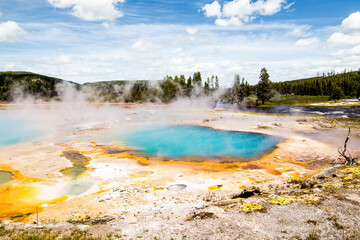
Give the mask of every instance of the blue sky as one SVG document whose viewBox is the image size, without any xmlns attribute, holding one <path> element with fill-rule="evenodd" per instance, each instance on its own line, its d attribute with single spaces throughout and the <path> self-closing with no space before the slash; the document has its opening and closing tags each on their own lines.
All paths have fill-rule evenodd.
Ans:
<svg viewBox="0 0 360 240">
<path fill-rule="evenodd" d="M 281 81 L 313 76 L 319 73 L 334 70 L 338 72 L 347 69 L 360 69 L 360 8 L 360 1 L 356 0 L 334 1 L 330 0 L 297 0 L 293 1 L 281 0 L 237 0 L 219 1 L 195 0 L 191 1 L 169 0 L 22 0 L 0 1 L 0 71 L 29 71 L 54 76 L 81 83 L 102 80 L 125 79 L 131 80 L 140 79 L 158 80 L 167 75 L 183 74 L 189 75 L 198 70 L 206 77 L 214 74 L 218 75 L 222 85 L 230 85 L 236 72 L 252 83 L 257 83 L 261 67 L 267 68 L 273 81 Z"/>
</svg>

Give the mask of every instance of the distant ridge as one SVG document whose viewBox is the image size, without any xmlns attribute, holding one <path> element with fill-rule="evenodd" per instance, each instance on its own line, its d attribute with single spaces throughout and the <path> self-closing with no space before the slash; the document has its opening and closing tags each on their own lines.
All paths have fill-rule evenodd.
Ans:
<svg viewBox="0 0 360 240">
<path fill-rule="evenodd" d="M 25 95 L 29 95 L 44 99 L 50 99 L 57 96 L 56 88 L 56 84 L 66 82 L 77 85 L 79 84 L 68 81 L 65 81 L 61 79 L 33 73 L 29 72 L 0 72 L 0 101 L 12 101 L 16 92 L 20 92 Z"/>
<path fill-rule="evenodd" d="M 68 83 L 73 85 L 77 90 L 81 90 L 86 93 L 90 93 L 88 99 L 90 101 L 115 102 L 137 102 L 158 101 L 161 97 L 163 102 L 167 102 L 171 100 L 164 99 L 164 94 L 172 95 L 170 99 L 175 98 L 179 87 L 185 89 L 187 84 L 179 82 L 179 78 L 175 77 L 174 79 L 167 77 L 160 81 L 138 80 L 118 80 L 89 82 L 82 84 L 30 72 L 14 71 L 0 72 L 0 101 L 13 101 L 17 94 L 24 96 L 30 96 L 47 101 L 52 99 L 59 100 L 59 93 L 57 92 L 56 85 L 62 83 Z M 281 82 L 274 82 L 272 86 L 274 90 L 283 95 L 290 95 L 329 96 L 334 99 L 339 99 L 344 96 L 355 97 L 360 97 L 360 71 L 345 72 L 336 74 L 333 72 L 320 76 Z M 253 93 L 256 89 L 256 84 L 250 88 Z M 195 82 L 190 79 L 190 90 Z M 172 92 L 176 91 L 175 96 Z"/>
<path fill-rule="evenodd" d="M 127 80 L 116 80 L 106 81 L 90 82 L 82 84 L 57 78 L 35 73 L 23 71 L 7 71 L 5 72 L 0 72 L 0 101 L 12 102 L 18 93 L 24 96 L 30 96 L 44 100 L 50 100 L 58 97 L 58 93 L 56 89 L 56 85 L 62 83 L 68 83 L 74 85 L 77 90 L 80 90 L 84 88 L 89 87 L 93 89 L 97 99 L 101 98 L 102 101 L 108 101 L 111 99 L 117 98 L 124 93 L 126 84 L 135 83 L 139 85 L 144 85 L 148 80 L 135 80 L 131 81 Z"/>
</svg>

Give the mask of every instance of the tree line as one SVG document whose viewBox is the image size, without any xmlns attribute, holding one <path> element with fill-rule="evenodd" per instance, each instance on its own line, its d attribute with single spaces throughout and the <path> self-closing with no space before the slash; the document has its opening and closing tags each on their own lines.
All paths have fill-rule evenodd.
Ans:
<svg viewBox="0 0 360 240">
<path fill-rule="evenodd" d="M 213 75 L 209 78 L 202 84 L 203 80 L 200 72 L 195 72 L 192 77 L 190 76 L 186 79 L 184 75 L 180 75 L 180 77 L 176 76 L 175 77 L 167 76 L 161 81 L 159 82 L 160 98 L 162 102 L 166 103 L 170 102 L 175 99 L 181 97 L 194 97 L 209 96 L 213 94 L 219 87 L 219 80 L 218 76 Z"/>
<path fill-rule="evenodd" d="M 87 87 L 95 91 L 90 101 L 94 101 L 98 100 L 108 102 L 159 102 L 168 103 L 179 98 L 186 98 L 207 96 L 211 96 L 219 87 L 219 80 L 218 76 L 214 75 L 210 77 L 204 82 L 200 72 L 195 72 L 193 75 L 186 78 L 185 75 L 175 76 L 166 76 L 160 81 L 150 81 L 142 80 L 130 82 L 128 81 L 113 81 L 89 83 L 84 85 L 83 90 L 86 90 Z"/>
<path fill-rule="evenodd" d="M 356 71 L 348 72 L 345 69 L 343 73 L 337 74 L 333 71 L 327 74 L 323 73 L 323 75 L 312 78 L 284 82 L 274 83 L 273 88 L 278 92 L 283 95 L 288 95 L 290 94 L 295 95 L 322 96 L 328 96 L 332 99 L 340 99 L 346 97 L 360 97 L 360 71 Z"/>
<path fill-rule="evenodd" d="M 256 96 L 255 106 L 262 104 L 271 99 L 275 94 L 286 95 L 311 96 L 329 96 L 329 100 L 338 100 L 346 97 L 349 98 L 360 98 L 360 70 L 348 72 L 345 70 L 341 73 L 337 74 L 333 71 L 313 78 L 282 82 L 271 82 L 270 77 L 266 69 L 262 67 L 259 78 L 259 82 L 255 85 L 249 85 L 243 77 L 240 82 L 240 76 L 235 73 L 233 88 L 228 89 L 222 97 L 223 100 L 230 103 L 240 103 L 250 96 Z"/>
<path fill-rule="evenodd" d="M 272 98 L 275 94 L 270 77 L 265 67 L 261 69 L 258 84 L 254 85 L 249 85 L 245 78 L 241 78 L 239 74 L 235 74 L 233 86 L 225 91 L 225 92 L 221 97 L 225 102 L 234 104 L 234 103 L 238 104 L 242 104 L 245 99 L 253 95 L 256 96 L 256 100 L 255 105 L 260 105 L 260 103 L 264 104 L 264 103 Z"/>
<path fill-rule="evenodd" d="M 134 81 L 105 81 L 92 83 L 88 83 L 81 85 L 76 83 L 70 82 L 78 91 L 87 92 L 91 92 L 88 96 L 88 101 L 115 102 L 159 102 L 168 103 L 180 98 L 205 97 L 203 96 L 218 98 L 219 94 L 214 95 L 220 87 L 218 76 L 214 75 L 203 80 L 200 72 L 196 72 L 191 76 L 185 77 L 185 75 L 175 76 L 166 76 L 160 81 L 148 81 L 144 80 Z M 263 104 L 268 101 L 277 93 L 284 95 L 301 95 L 318 96 L 325 95 L 332 99 L 340 99 L 345 97 L 360 97 L 360 71 L 350 72 L 345 71 L 339 74 L 333 72 L 312 78 L 299 80 L 273 83 L 266 68 L 261 69 L 258 83 L 254 85 L 250 85 L 244 78 L 241 78 L 239 74 L 235 74 L 232 87 L 226 89 L 222 89 L 223 94 L 219 98 L 231 104 L 237 103 L 240 104 L 251 96 L 252 100 L 256 97 L 256 105 Z M 13 101 L 14 93 L 18 90 L 28 95 L 47 100 L 57 99 L 59 94 L 56 89 L 56 84 L 67 82 L 63 80 L 32 73 L 20 72 L 2 72 L 0 75 L 0 101 Z"/>
<path fill-rule="evenodd" d="M 196 72 L 187 78 L 183 75 L 171 77 L 166 75 L 162 81 L 148 81 L 144 80 L 132 81 L 103 81 L 91 83 L 87 83 L 82 85 L 73 82 L 65 81 L 60 79 L 27 72 L 0 72 L 0 101 L 13 101 L 18 95 L 25 96 L 31 96 L 37 99 L 49 100 L 53 99 L 58 100 L 59 94 L 56 88 L 57 84 L 66 83 L 70 83 L 78 92 L 91 93 L 87 95 L 89 101 L 116 102 L 161 102 L 168 103 L 180 97 L 192 97 L 209 96 L 219 88 L 219 80 L 218 76 L 213 75 L 204 82 L 200 72 Z"/>
</svg>

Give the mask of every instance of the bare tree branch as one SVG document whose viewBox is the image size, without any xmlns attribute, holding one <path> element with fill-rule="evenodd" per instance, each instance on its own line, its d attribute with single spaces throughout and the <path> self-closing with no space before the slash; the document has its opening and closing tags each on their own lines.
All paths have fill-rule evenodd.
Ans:
<svg viewBox="0 0 360 240">
<path fill-rule="evenodd" d="M 356 158 L 352 158 L 351 154 L 350 153 L 347 149 L 347 145 L 350 139 L 351 129 L 349 128 L 348 134 L 346 139 L 344 143 L 344 147 L 343 148 L 341 147 L 338 148 L 339 157 L 334 161 L 334 164 L 340 161 L 338 161 L 341 157 L 345 158 L 345 162 L 340 162 L 343 164 L 347 164 L 352 165 L 356 163 L 356 161 L 355 163 Z"/>
</svg>

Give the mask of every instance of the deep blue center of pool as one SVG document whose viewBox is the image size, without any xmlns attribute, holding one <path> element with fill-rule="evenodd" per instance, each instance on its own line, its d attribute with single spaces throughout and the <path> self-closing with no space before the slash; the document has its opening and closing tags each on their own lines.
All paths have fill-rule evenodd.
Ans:
<svg viewBox="0 0 360 240">
<path fill-rule="evenodd" d="M 21 120 L 10 118 L 11 117 L 0 116 L 0 145 L 9 145 L 21 143 L 26 142 L 30 140 L 44 135 L 45 131 L 38 126 L 35 122 L 26 120 Z"/>
<path fill-rule="evenodd" d="M 142 152 L 149 155 L 159 155 L 178 158 L 178 157 L 191 156 L 212 157 L 223 156 L 240 157 L 247 158 L 254 157 L 270 149 L 274 149 L 281 140 L 281 138 L 273 136 L 241 132 L 215 130 L 210 128 L 194 126 L 161 126 L 159 127 L 144 127 L 125 132 L 120 135 L 121 139 L 131 146 L 137 148 Z"/>
</svg>

